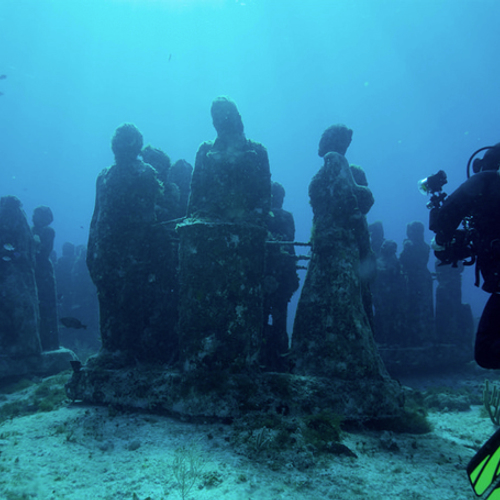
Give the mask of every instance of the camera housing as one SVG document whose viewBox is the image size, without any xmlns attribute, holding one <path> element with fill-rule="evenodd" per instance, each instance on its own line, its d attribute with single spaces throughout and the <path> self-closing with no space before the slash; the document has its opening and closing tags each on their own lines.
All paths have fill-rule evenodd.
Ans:
<svg viewBox="0 0 500 500">
<path fill-rule="evenodd" d="M 431 175 L 423 179 L 418 182 L 418 187 L 421 192 L 425 195 L 430 194 L 440 193 L 442 191 L 442 187 L 447 183 L 447 175 L 443 170 L 439 170 L 436 174 Z"/>
</svg>

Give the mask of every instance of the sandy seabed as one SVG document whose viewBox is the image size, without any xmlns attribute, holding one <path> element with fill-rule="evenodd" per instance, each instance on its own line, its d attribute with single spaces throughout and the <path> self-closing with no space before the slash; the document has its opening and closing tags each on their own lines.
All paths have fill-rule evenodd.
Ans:
<svg viewBox="0 0 500 500">
<path fill-rule="evenodd" d="M 465 472 L 467 463 L 479 448 L 496 429 L 480 404 L 463 411 L 430 410 L 428 417 L 434 431 L 423 435 L 397 434 L 386 431 L 344 432 L 342 442 L 358 457 L 324 454 L 313 458 L 311 464 L 297 468 L 293 461 L 277 464 L 268 454 L 264 443 L 257 453 L 250 455 L 234 444 L 234 431 L 229 425 L 184 423 L 168 417 L 148 414 L 117 412 L 104 407 L 72 405 L 67 402 L 54 410 L 9 418 L 0 423 L 0 499 L 5 500 L 33 499 L 98 500 L 224 499 L 232 500 L 323 499 L 418 500 L 422 499 L 463 500 L 477 498 L 472 491 Z M 186 464 L 193 459 L 200 470 L 190 491 L 183 491 L 174 473 L 174 464 Z M 34 386 L 2 397 L 1 406 L 28 397 Z"/>
</svg>

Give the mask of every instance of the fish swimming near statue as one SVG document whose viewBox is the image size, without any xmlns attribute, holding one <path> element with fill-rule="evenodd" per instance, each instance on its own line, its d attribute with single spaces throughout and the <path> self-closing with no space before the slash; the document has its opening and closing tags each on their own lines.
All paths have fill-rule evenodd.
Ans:
<svg viewBox="0 0 500 500">
<path fill-rule="evenodd" d="M 86 325 L 82 324 L 80 320 L 74 317 L 63 317 L 59 319 L 60 323 L 66 327 L 66 328 L 81 329 L 87 329 Z"/>
<path fill-rule="evenodd" d="M 14 257 L 19 257 L 21 253 L 14 251 L 16 250 L 14 246 L 9 243 L 5 243 L 7 244 L 4 244 L 0 251 L 3 255 L 2 256 L 2 260 L 7 262 L 12 261 L 13 256 Z"/>
</svg>

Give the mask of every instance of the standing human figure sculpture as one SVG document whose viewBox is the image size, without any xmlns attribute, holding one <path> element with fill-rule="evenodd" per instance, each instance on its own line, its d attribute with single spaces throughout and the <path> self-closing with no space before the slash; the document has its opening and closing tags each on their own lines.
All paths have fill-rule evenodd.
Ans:
<svg viewBox="0 0 500 500">
<path fill-rule="evenodd" d="M 407 239 L 404 240 L 403 247 L 400 257 L 402 268 L 407 280 L 408 294 L 407 292 L 408 301 L 407 338 L 404 339 L 404 344 L 408 347 L 423 347 L 431 345 L 435 340 L 432 276 L 427 266 L 431 247 L 424 240 L 424 224 L 419 221 L 413 221 L 407 225 Z"/>
<path fill-rule="evenodd" d="M 383 225 L 381 221 L 376 221 L 368 225 L 368 229 L 370 236 L 371 247 L 377 259 L 380 255 L 381 248 L 385 240 L 384 233 Z"/>
<path fill-rule="evenodd" d="M 376 257 L 371 247 L 370 237 L 366 215 L 374 204 L 374 197 L 368 186 L 367 178 L 363 168 L 350 163 L 349 168 L 353 179 L 356 185 L 354 192 L 359 210 L 358 215 L 352 222 L 352 227 L 358 243 L 359 255 L 358 273 L 361 280 L 363 302 L 366 313 L 373 330 L 373 309 L 370 283 L 375 279 L 376 271 Z M 344 156 L 352 140 L 353 130 L 342 124 L 336 124 L 327 128 L 323 133 L 319 143 L 318 154 L 323 159 L 328 152 L 334 152 Z"/>
<path fill-rule="evenodd" d="M 63 317 L 72 316 L 73 304 L 73 289 L 71 272 L 75 261 L 75 245 L 70 242 L 65 242 L 62 247 L 62 255 L 58 258 L 54 267 L 56 280 L 56 284 L 58 296 L 58 317 Z"/>
<path fill-rule="evenodd" d="M 5 196 L 0 198 L 0 342 L 1 355 L 16 358 L 42 354 L 39 333 L 39 309 L 35 275 L 35 260 L 36 250 L 35 241 L 19 199 L 14 196 Z"/>
<path fill-rule="evenodd" d="M 289 350 L 289 337 L 287 331 L 288 304 L 299 285 L 299 280 L 296 267 L 295 249 L 293 245 L 277 244 L 273 242 L 293 242 L 295 237 L 295 225 L 292 213 L 283 209 L 285 190 L 279 182 L 272 182 L 272 214 L 268 221 L 268 226 L 273 241 L 266 246 L 266 268 L 264 282 L 264 338 L 261 353 L 262 364 L 268 371 L 286 371 L 289 367 L 287 355 Z"/>
<path fill-rule="evenodd" d="M 186 221 L 178 226 L 180 241 L 180 341 L 182 366 L 188 371 L 218 370 L 240 372 L 255 366 L 262 340 L 263 314 L 263 299 L 262 282 L 264 270 L 265 244 L 267 234 L 266 221 L 269 216 L 271 195 L 269 162 L 265 148 L 259 143 L 246 139 L 241 117 L 235 103 L 227 97 L 219 97 L 212 102 L 211 112 L 213 124 L 217 132 L 215 141 L 204 142 L 197 152 Z"/>
<path fill-rule="evenodd" d="M 43 350 L 48 351 L 57 350 L 59 346 L 58 317 L 57 310 L 57 299 L 56 284 L 54 270 L 50 257 L 53 247 L 55 236 L 55 231 L 50 225 L 53 221 L 53 215 L 51 209 L 46 206 L 38 206 L 34 211 L 32 219 L 33 223 L 32 233 L 38 238 L 37 244 L 35 273 L 38 293 L 40 314 L 40 338 Z"/>
<path fill-rule="evenodd" d="M 179 159 L 170 167 L 168 180 L 178 186 L 180 196 L 179 199 L 179 209 L 175 217 L 181 218 L 186 216 L 191 187 L 191 183 L 193 168 L 185 159 Z"/>
<path fill-rule="evenodd" d="M 312 255 L 296 313 L 292 339 L 292 350 L 296 374 L 322 376 L 340 380 L 351 380 L 361 384 L 370 383 L 384 394 L 393 390 L 393 386 L 378 354 L 370 324 L 363 300 L 363 277 L 360 270 L 364 248 L 360 244 L 360 235 L 362 228 L 366 228 L 364 217 L 358 202 L 364 198 L 366 187 L 358 185 L 355 181 L 348 163 L 344 156 L 335 152 L 329 152 L 324 155 L 324 165 L 313 178 L 308 189 L 314 214 L 312 240 Z"/>
<path fill-rule="evenodd" d="M 162 260 L 160 254 L 164 242 L 161 235 L 161 225 L 157 225 L 156 208 L 162 197 L 162 185 L 154 168 L 138 159 L 143 143 L 142 135 L 133 124 L 124 124 L 117 129 L 112 139 L 112 149 L 115 156 L 115 164 L 103 170 L 97 178 L 95 208 L 91 223 L 87 256 L 87 262 L 92 279 L 98 290 L 100 314 L 100 326 L 103 350 L 101 359 L 105 359 L 105 354 L 114 354 L 108 358 L 115 363 L 129 364 L 135 360 L 170 362 L 176 357 L 176 338 L 172 328 L 177 318 L 167 316 L 171 291 L 163 286 L 163 268 L 155 266 Z"/>
<path fill-rule="evenodd" d="M 406 283 L 397 254 L 397 243 L 392 240 L 384 240 L 381 246 L 377 263 L 377 277 L 372 285 L 374 310 L 374 335 L 377 342 L 386 346 L 404 346 L 407 338 L 407 290 Z"/>
</svg>

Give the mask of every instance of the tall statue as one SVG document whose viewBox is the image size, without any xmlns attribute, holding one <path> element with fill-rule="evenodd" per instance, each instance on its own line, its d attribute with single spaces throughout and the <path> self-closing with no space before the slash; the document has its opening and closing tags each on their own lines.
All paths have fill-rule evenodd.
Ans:
<svg viewBox="0 0 500 500">
<path fill-rule="evenodd" d="M 220 97 L 214 100 L 211 110 L 213 123 L 218 137 L 201 145 L 196 156 L 188 208 L 188 219 L 177 227 L 180 239 L 180 344 L 182 365 L 185 370 L 224 370 L 239 372 L 256 365 L 262 341 L 263 313 L 263 297 L 262 284 L 267 233 L 266 220 L 269 216 L 271 196 L 270 171 L 266 149 L 259 143 L 246 139 L 241 118 L 235 103 L 227 97 Z"/>
<path fill-rule="evenodd" d="M 33 233 L 37 241 L 35 273 L 39 300 L 40 320 L 40 337 L 43 351 L 55 350 L 59 349 L 58 317 L 57 312 L 57 297 L 55 277 L 53 265 L 49 257 L 53 250 L 53 246 L 55 235 L 55 231 L 50 225 L 53 221 L 53 215 L 51 209 L 46 206 L 40 206 L 34 209 L 33 218 Z"/>
<path fill-rule="evenodd" d="M 407 337 L 404 344 L 409 347 L 426 347 L 435 341 L 433 294 L 432 276 L 427 266 L 431 247 L 424 240 L 424 224 L 419 221 L 413 221 L 407 225 L 407 239 L 404 240 L 400 260 L 402 268 L 407 280 L 408 294 L 408 320 Z"/>
<path fill-rule="evenodd" d="M 35 242 L 20 200 L 13 196 L 5 196 L 0 199 L 0 348 L 0 354 L 14 358 L 21 358 L 26 356 L 37 355 L 41 354 L 41 344 L 39 334 L 39 307 L 35 276 L 35 261 L 36 249 Z"/>
<path fill-rule="evenodd" d="M 115 156 L 115 163 L 101 172 L 97 178 L 95 207 L 90 229 L 87 257 L 87 262 L 92 279 L 98 290 L 100 313 L 100 324 L 103 352 L 100 359 L 105 359 L 104 354 L 114 354 L 108 358 L 119 364 L 130 364 L 136 360 L 169 362 L 174 360 L 176 353 L 176 340 L 174 329 L 176 321 L 175 310 L 171 303 L 173 292 L 164 282 L 165 271 L 161 254 L 165 241 L 169 241 L 161 225 L 157 224 L 156 208 L 162 202 L 163 190 L 156 169 L 138 159 L 143 143 L 142 134 L 133 124 L 124 124 L 117 129 L 112 140 L 112 149 Z"/>
<path fill-rule="evenodd" d="M 287 371 L 289 367 L 288 359 L 289 345 L 289 338 L 287 330 L 287 322 L 288 304 L 299 285 L 299 279 L 297 274 L 295 249 L 293 245 L 287 244 L 282 244 L 278 242 L 293 242 L 295 237 L 295 225 L 292 213 L 283 209 L 285 190 L 279 182 L 272 182 L 272 212 L 268 222 L 268 228 L 273 241 L 266 246 L 266 259 L 264 285 L 264 338 L 261 350 L 261 358 L 263 366 L 270 371 Z"/>
<path fill-rule="evenodd" d="M 365 261 L 370 256 L 368 230 L 364 214 L 370 198 L 367 187 L 359 184 L 355 181 L 352 170 L 343 154 L 348 147 L 339 147 L 339 152 L 325 152 L 324 164 L 311 181 L 309 188 L 310 200 L 314 215 L 311 242 L 312 255 L 297 308 L 292 337 L 292 354 L 295 365 L 294 373 L 325 378 L 330 381 L 332 391 L 350 398 L 358 398 L 360 413 L 377 411 L 374 405 L 390 405 L 400 398 L 400 391 L 390 378 L 377 351 L 364 298 L 366 288 Z M 350 135 L 344 126 L 340 126 L 338 137 L 350 139 Z"/>
</svg>

